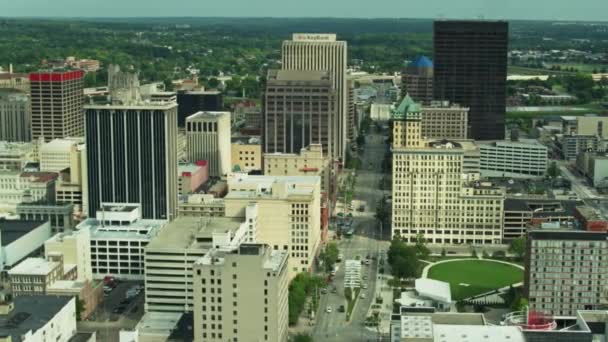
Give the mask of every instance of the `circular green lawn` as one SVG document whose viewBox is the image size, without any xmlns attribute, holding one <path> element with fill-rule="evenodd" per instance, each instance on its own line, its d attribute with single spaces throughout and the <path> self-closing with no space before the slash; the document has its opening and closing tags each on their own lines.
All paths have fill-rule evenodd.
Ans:
<svg viewBox="0 0 608 342">
<path fill-rule="evenodd" d="M 502 263 L 486 260 L 458 260 L 437 264 L 431 267 L 428 272 L 427 278 L 443 281 L 450 283 L 452 300 L 458 300 L 504 287 L 523 281 L 523 270 L 514 266 Z"/>
</svg>

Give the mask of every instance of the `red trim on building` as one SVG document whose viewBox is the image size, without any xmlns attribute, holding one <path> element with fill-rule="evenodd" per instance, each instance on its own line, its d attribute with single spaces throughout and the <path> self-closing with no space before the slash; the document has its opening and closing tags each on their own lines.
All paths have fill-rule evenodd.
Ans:
<svg viewBox="0 0 608 342">
<path fill-rule="evenodd" d="M 49 72 L 29 73 L 29 80 L 32 82 L 64 82 L 72 80 L 80 79 L 84 77 L 84 71 L 80 70 L 73 70 L 75 71 L 59 72 Z"/>
</svg>

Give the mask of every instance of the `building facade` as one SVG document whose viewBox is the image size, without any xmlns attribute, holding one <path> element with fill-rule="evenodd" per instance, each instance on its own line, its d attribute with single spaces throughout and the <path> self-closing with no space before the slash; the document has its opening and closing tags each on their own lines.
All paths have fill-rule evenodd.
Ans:
<svg viewBox="0 0 608 342">
<path fill-rule="evenodd" d="M 142 217 L 146 219 L 171 219 L 175 216 L 177 208 L 177 166 L 177 104 L 110 105 L 86 105 L 86 138 L 88 205 L 88 217 L 95 217 L 102 203 L 141 203 Z"/>
<path fill-rule="evenodd" d="M 33 172 L 7 172 L 0 172 L 0 204 L 0 208 L 15 212 L 18 205 L 24 203 L 32 203 L 41 202 L 46 203 L 55 201 L 55 192 L 56 188 L 57 174 L 53 173 Z"/>
<path fill-rule="evenodd" d="M 258 229 L 256 242 L 267 244 L 278 250 L 289 251 L 289 280 L 293 279 L 297 273 L 310 271 L 314 265 L 321 241 L 321 213 L 320 178 L 312 176 L 252 176 L 244 174 L 234 174 L 228 180 L 229 191 L 225 198 L 226 217 L 242 218 L 246 217 L 247 207 L 252 203 L 256 203 L 258 212 Z"/>
<path fill-rule="evenodd" d="M 19 142 L 31 142 L 31 117 L 29 96 L 24 93 L 14 90 L 8 90 L 2 89 L 0 92 L 0 141 Z"/>
<path fill-rule="evenodd" d="M 417 235 L 422 234 L 428 242 L 438 244 L 494 244 L 501 243 L 502 237 L 504 189 L 479 180 L 479 174 L 465 172 L 464 168 L 465 150 L 459 142 L 443 140 L 439 141 L 431 141 L 421 138 L 421 108 L 407 96 L 393 114 L 393 170 L 392 237 L 399 236 L 410 242 L 415 242 Z"/>
<path fill-rule="evenodd" d="M 207 112 L 219 112 L 223 110 L 223 96 L 221 92 L 213 90 L 215 91 L 177 91 L 178 115 L 178 127 L 185 128 L 186 118 L 200 111 Z"/>
<path fill-rule="evenodd" d="M 480 169 L 482 177 L 502 177 L 525 178 L 539 178 L 544 176 L 547 170 L 549 157 L 547 147 L 541 144 L 537 140 L 527 139 L 515 141 L 501 141 L 478 143 L 481 155 L 480 158 Z"/>
<path fill-rule="evenodd" d="M 595 135 L 565 135 L 560 139 L 558 141 L 558 146 L 561 146 L 561 151 L 564 158 L 569 161 L 575 161 L 578 155 L 582 153 L 590 151 L 593 152 L 598 151 L 600 144 L 600 139 Z"/>
<path fill-rule="evenodd" d="M 16 214 L 23 220 L 32 220 L 47 221 L 50 223 L 52 234 L 70 231 L 75 228 L 75 222 L 73 217 L 74 205 L 70 203 L 37 203 L 21 203 L 16 205 Z"/>
<path fill-rule="evenodd" d="M 84 120 L 83 116 L 84 94 L 83 88 L 84 82 L 84 71 L 70 71 L 44 72 L 31 73 L 29 77 L 30 81 L 31 94 L 30 98 L 32 119 L 31 126 L 31 139 L 36 140 L 42 136 L 46 142 L 56 138 L 77 137 L 84 137 Z"/>
<path fill-rule="evenodd" d="M 238 141 L 231 143 L 231 170 L 237 172 L 241 172 L 262 171 L 262 146 L 259 139 L 250 139 L 248 142 Z"/>
<path fill-rule="evenodd" d="M 336 157 L 341 156 L 339 150 L 343 144 L 340 140 L 340 127 L 341 121 L 337 116 L 339 112 L 339 103 L 330 72 L 324 71 L 269 70 L 264 98 L 264 132 L 263 137 L 264 153 L 296 153 L 311 144 L 321 144 L 329 156 Z"/>
<path fill-rule="evenodd" d="M 322 145 L 318 144 L 313 144 L 301 150 L 299 154 L 289 153 L 274 153 L 264 154 L 264 174 L 270 176 L 319 176 L 321 179 L 321 189 L 325 192 L 331 192 L 332 187 L 331 176 L 331 160 L 323 154 Z"/>
<path fill-rule="evenodd" d="M 89 228 L 80 230 L 75 230 L 54 235 L 44 243 L 45 258 L 49 258 L 53 255 L 61 255 L 64 264 L 76 265 L 76 275 L 75 280 L 82 281 L 92 281 L 93 277 L 91 251 L 91 236 Z"/>
<path fill-rule="evenodd" d="M 347 68 L 347 41 L 338 41 L 335 34 L 316 34 L 294 33 L 291 41 L 284 41 L 282 47 L 282 70 L 321 71 L 328 72 L 336 92 L 337 104 L 337 109 L 334 114 L 337 119 L 334 123 L 332 137 L 336 142 L 336 148 L 329 149 L 325 147 L 326 152 L 333 157 L 344 157 L 346 149 L 348 129 L 348 93 L 346 72 Z M 265 152 L 297 152 L 297 149 L 290 151 L 273 151 L 265 150 Z"/>
<path fill-rule="evenodd" d="M 28 162 L 38 160 L 35 152 L 36 148 L 35 143 L 25 142 L 12 142 L 0 141 L 0 171 L 22 171 Z"/>
<path fill-rule="evenodd" d="M 288 251 L 274 250 L 269 246 L 257 244 L 242 244 L 236 250 L 227 252 L 212 250 L 193 265 L 194 303 L 194 341 L 245 341 L 252 340 L 282 342 L 288 339 Z"/>
<path fill-rule="evenodd" d="M 188 195 L 197 191 L 209 178 L 209 170 L 208 172 L 209 165 L 206 160 L 200 160 L 192 164 L 180 163 L 178 167 L 178 195 Z"/>
<path fill-rule="evenodd" d="M 225 217 L 225 207 L 223 199 L 216 198 L 211 194 L 192 194 L 180 200 L 178 212 L 180 217 Z"/>
<path fill-rule="evenodd" d="M 606 279 L 608 272 L 608 266 L 605 262 L 608 257 L 608 234 L 604 232 L 593 232 L 568 229 L 551 230 L 547 229 L 534 229 L 528 233 L 524 286 L 524 296 L 529 299 L 529 305 L 531 310 L 548 313 L 557 316 L 575 316 L 577 310 L 590 310 L 605 306 L 608 301 L 606 290 Z"/>
<path fill-rule="evenodd" d="M 422 136 L 428 139 L 451 139 L 462 140 L 467 139 L 468 133 L 468 116 L 469 108 L 462 107 L 456 104 L 451 104 L 448 102 L 433 101 L 421 108 L 422 114 L 422 123 L 421 121 Z M 416 100 L 412 97 L 415 102 Z"/>
<path fill-rule="evenodd" d="M 471 127 L 469 137 L 476 140 L 502 140 L 505 136 L 506 90 L 508 42 L 509 27 L 507 21 L 493 21 L 437 20 L 434 24 L 434 96 L 436 100 L 448 100 L 470 108 L 468 119 Z"/>
<path fill-rule="evenodd" d="M 231 157 L 231 137 L 230 112 L 198 112 L 186 118 L 187 150 L 187 157 L 189 161 L 194 162 L 201 160 L 206 160 L 209 164 L 209 176 L 214 177 L 220 177 L 224 176 L 230 171 Z"/>
<path fill-rule="evenodd" d="M 402 72 L 402 93 L 401 91 L 402 96 L 409 95 L 415 101 L 422 104 L 430 104 L 433 99 L 433 63 L 427 56 L 418 56 L 406 66 Z"/>
<path fill-rule="evenodd" d="M 77 230 L 89 230 L 90 241 L 91 266 L 94 279 L 100 279 L 110 275 L 123 279 L 134 280 L 144 280 L 144 249 L 150 242 L 163 228 L 167 224 L 165 220 L 142 219 L 140 204 L 102 203 L 100 208 L 95 217 L 86 219 L 77 226 Z"/>
<path fill-rule="evenodd" d="M 84 139 L 80 138 L 70 138 L 68 139 L 54 139 L 47 143 L 42 144 L 39 149 L 40 167 L 40 171 L 58 172 L 71 167 L 71 161 L 76 158 L 73 155 L 78 153 L 78 146 L 84 142 Z M 76 166 L 80 166 L 78 162 Z"/>
<path fill-rule="evenodd" d="M 206 255 L 213 248 L 223 249 L 238 246 L 243 242 L 254 243 L 257 226 L 257 209 L 254 203 L 247 207 L 247 214 L 244 220 L 240 218 L 208 217 L 180 217 L 167 225 L 156 238 L 152 240 L 145 250 L 145 303 L 147 312 L 188 312 L 194 309 L 194 289 L 199 289 L 200 283 L 193 284 L 193 264 Z"/>
</svg>

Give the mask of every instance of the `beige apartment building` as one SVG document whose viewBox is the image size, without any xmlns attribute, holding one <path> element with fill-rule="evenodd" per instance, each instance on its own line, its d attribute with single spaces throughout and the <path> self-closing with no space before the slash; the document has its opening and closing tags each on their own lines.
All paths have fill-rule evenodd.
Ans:
<svg viewBox="0 0 608 342">
<path fill-rule="evenodd" d="M 91 281 L 93 278 L 90 241 L 91 234 L 89 229 L 80 229 L 68 232 L 60 233 L 54 235 L 44 243 L 45 258 L 49 258 L 53 255 L 62 255 L 64 264 L 76 265 L 76 280 L 81 281 Z"/>
<path fill-rule="evenodd" d="M 274 250 L 270 246 L 259 244 L 243 244 L 231 251 L 212 250 L 193 265 L 194 303 L 194 342 L 218 341 L 261 341 L 282 342 L 287 341 L 288 313 L 288 251 Z"/>
<path fill-rule="evenodd" d="M 330 176 L 331 178 L 331 160 L 323 154 L 322 144 L 312 144 L 305 148 L 301 149 L 300 154 L 282 153 L 268 153 L 264 154 L 264 174 L 270 176 L 319 176 L 321 179 L 321 187 L 322 191 L 327 192 L 331 189 Z"/>
<path fill-rule="evenodd" d="M 178 208 L 178 216 L 183 217 L 225 217 L 225 209 L 224 200 L 216 198 L 211 194 L 190 194 L 180 202 Z"/>
<path fill-rule="evenodd" d="M 144 260 L 145 274 L 145 310 L 157 312 L 183 312 L 192 311 L 194 306 L 193 297 L 192 267 L 195 262 L 206 255 L 212 248 L 225 249 L 236 248 L 242 243 L 252 243 L 256 241 L 257 218 L 258 212 L 255 204 L 248 204 L 244 218 L 204 217 L 179 217 L 166 225 L 146 247 Z"/>
<path fill-rule="evenodd" d="M 459 141 L 438 140 L 428 140 L 421 137 L 422 112 L 420 106 L 406 96 L 401 104 L 393 113 L 394 126 L 393 131 L 393 192 L 392 215 L 392 235 L 404 237 L 406 241 L 414 242 L 418 234 L 423 234 L 429 243 L 442 244 L 496 244 L 502 241 L 504 189 L 479 180 L 479 174 L 465 172 L 465 157 L 466 149 Z"/>
<path fill-rule="evenodd" d="M 452 104 L 446 101 L 433 101 L 427 106 L 421 107 L 422 117 L 422 137 L 429 139 L 456 139 L 458 140 L 467 139 L 468 129 L 468 117 L 469 107 L 462 107 L 457 104 Z"/>
<path fill-rule="evenodd" d="M 321 242 L 321 217 L 320 178 L 312 176 L 252 176 L 245 174 L 233 174 L 228 179 L 229 192 L 225 199 L 226 217 L 245 217 L 247 206 L 251 203 L 257 204 L 258 216 L 258 225 L 256 242 L 270 245 L 275 250 L 289 251 L 289 280 L 293 279 L 297 273 L 311 271 Z"/>
<path fill-rule="evenodd" d="M 248 141 L 236 141 L 231 144 L 231 170 L 237 172 L 245 172 L 258 171 L 262 170 L 262 146 L 259 139 L 251 139 Z"/>
</svg>

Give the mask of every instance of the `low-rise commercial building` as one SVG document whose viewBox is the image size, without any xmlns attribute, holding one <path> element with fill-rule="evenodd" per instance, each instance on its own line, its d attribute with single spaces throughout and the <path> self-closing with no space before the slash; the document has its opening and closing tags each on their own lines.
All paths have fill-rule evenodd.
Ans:
<svg viewBox="0 0 608 342">
<path fill-rule="evenodd" d="M 237 172 L 243 172 L 262 171 L 262 146 L 259 138 L 249 138 L 251 139 L 233 141 L 231 145 L 231 170 Z"/>
<path fill-rule="evenodd" d="M 22 296 L 14 298 L 12 302 L 5 299 L 0 304 L 0 319 L 4 322 L 10 322 L 10 324 L 3 324 L 0 328 L 0 335 L 6 342 L 38 342 L 42 341 L 69 342 L 77 332 L 76 321 L 76 298 L 72 297 L 42 296 Z"/>
<path fill-rule="evenodd" d="M 604 232 L 608 231 L 608 222 L 597 209 L 582 204 L 575 207 L 574 214 L 575 218 L 578 220 L 582 228 L 589 231 L 593 231 Z"/>
<path fill-rule="evenodd" d="M 41 221 L 15 220 L 8 220 L 0 219 L 0 270 L 4 270 L 9 269 L 17 264 L 26 257 L 33 254 L 41 249 L 45 241 L 51 237 L 51 230 L 49 222 Z"/>
<path fill-rule="evenodd" d="M 256 242 L 271 245 L 274 249 L 289 251 L 289 280 L 293 279 L 297 273 L 310 271 L 314 264 L 321 241 L 321 211 L 320 178 L 312 176 L 253 176 L 245 174 L 234 174 L 228 179 L 229 191 L 225 198 L 226 217 L 245 218 L 248 206 L 255 202 L 258 212 L 258 226 Z"/>
<path fill-rule="evenodd" d="M 561 153 L 566 160 L 571 161 L 576 160 L 577 156 L 581 153 L 588 151 L 597 151 L 600 144 L 600 140 L 597 136 L 593 135 L 565 135 L 557 140 L 557 144 L 561 149 Z"/>
<path fill-rule="evenodd" d="M 216 198 L 210 194 L 193 194 L 179 200 L 178 215 L 181 217 L 221 217 L 225 216 L 225 207 L 224 200 Z"/>
<path fill-rule="evenodd" d="M 209 178 L 209 163 L 203 159 L 191 164 L 181 163 L 178 166 L 178 195 L 188 195 L 197 191 Z"/>
<path fill-rule="evenodd" d="M 48 258 L 52 255 L 63 255 L 63 263 L 76 265 L 76 280 L 83 281 L 92 280 L 93 276 L 91 254 L 91 234 L 89 229 L 78 230 L 56 234 L 49 239 L 44 243 L 45 257 Z"/>
<path fill-rule="evenodd" d="M 608 233 L 577 230 L 569 228 L 560 229 L 533 229 L 528 234 L 525 267 L 524 292 L 525 297 L 529 299 L 529 306 L 531 310 L 551 314 L 557 316 L 575 316 L 578 310 L 590 310 L 603 307 L 608 303 L 605 285 L 608 272 L 608 266 L 604 260 L 608 260 Z"/>
<path fill-rule="evenodd" d="M 483 341 L 502 342 L 525 342 L 527 341 L 521 328 L 517 326 L 503 326 L 491 325 L 485 321 L 483 314 L 463 313 L 443 313 L 423 312 L 403 312 L 402 308 L 402 313 L 393 315 L 391 322 L 390 342 L 405 342 L 409 341 L 426 342 L 432 342 L 436 341 L 447 342 Z"/>
<path fill-rule="evenodd" d="M 194 341 L 241 341 L 254 340 L 280 342 L 286 341 L 288 336 L 288 267 L 287 263 L 288 251 L 280 250 L 273 250 L 270 246 L 258 244 L 242 244 L 235 249 L 225 251 L 213 249 L 193 265 L 194 303 Z"/>
<path fill-rule="evenodd" d="M 141 208 L 139 204 L 118 204 L 102 203 L 101 209 L 97 211 L 97 217 L 87 219 L 77 226 L 77 230 L 90 230 L 90 242 L 93 279 L 100 279 L 108 275 L 131 280 L 144 280 L 144 249 L 166 224 L 165 220 L 141 219 Z"/>
<path fill-rule="evenodd" d="M 37 156 L 35 154 L 36 147 L 34 143 L 28 142 L 14 142 L 0 141 L 0 171 L 22 171 L 28 162 L 37 160 Z"/>
<path fill-rule="evenodd" d="M 321 144 L 313 144 L 302 149 L 299 154 L 279 153 L 268 153 L 264 154 L 264 174 L 270 176 L 319 176 L 321 179 L 321 190 L 328 193 L 332 189 L 331 174 L 331 160 L 323 152 Z"/>
<path fill-rule="evenodd" d="M 524 178 L 536 178 L 543 177 L 546 173 L 548 162 L 548 151 L 547 147 L 541 144 L 537 140 L 527 139 L 522 139 L 517 141 L 502 141 L 480 142 L 478 144 L 481 153 L 480 160 L 480 169 L 482 177 L 501 177 Z"/>
<path fill-rule="evenodd" d="M 49 221 L 51 226 L 52 233 L 67 232 L 75 228 L 75 222 L 73 217 L 74 205 L 70 203 L 37 203 L 21 203 L 16 206 L 16 214 L 23 220 Z"/>
<path fill-rule="evenodd" d="M 3 184 L 0 188 L 0 209 L 4 209 L 15 213 L 17 205 L 24 203 L 47 202 L 51 202 L 55 201 L 56 182 L 58 176 L 56 173 L 40 172 L 27 172 L 8 171 L 4 172 L 0 172 L 0 184 Z"/>
<path fill-rule="evenodd" d="M 50 259 L 38 258 L 27 258 L 11 269 L 8 273 L 11 285 L 11 291 L 14 296 L 22 296 L 43 295 L 47 293 L 47 288 L 52 284 L 60 280 L 74 280 L 76 276 L 76 265 L 70 264 L 64 264 L 63 259 L 61 255 L 52 255 Z"/>
<path fill-rule="evenodd" d="M 503 240 L 507 242 L 526 235 L 528 229 L 531 224 L 537 224 L 547 222 L 562 224 L 571 221 L 575 219 L 575 207 L 581 203 L 574 201 L 568 201 L 532 199 L 506 198 L 504 204 L 504 217 Z"/>
<path fill-rule="evenodd" d="M 595 187 L 604 189 L 608 187 L 608 156 L 603 153 L 599 153 L 591 151 L 584 151 L 586 152 L 579 153 L 576 158 L 576 167 L 591 183 Z"/>
<path fill-rule="evenodd" d="M 47 143 L 42 144 L 39 149 L 40 165 L 40 171 L 58 172 L 71 167 L 73 158 L 74 159 L 79 157 L 74 156 L 79 153 L 78 145 L 83 144 L 85 140 L 82 138 L 67 138 L 63 139 L 54 139 Z"/>
<path fill-rule="evenodd" d="M 193 275 L 192 270 L 193 264 L 213 248 L 224 248 L 232 246 L 238 246 L 243 242 L 255 242 L 258 223 L 258 213 L 256 204 L 249 204 L 246 209 L 247 213 L 245 219 L 216 217 L 180 217 L 168 224 L 148 245 L 145 249 L 145 301 L 146 311 L 171 312 L 179 312 L 192 311 L 194 307 L 193 298 Z"/>
</svg>

